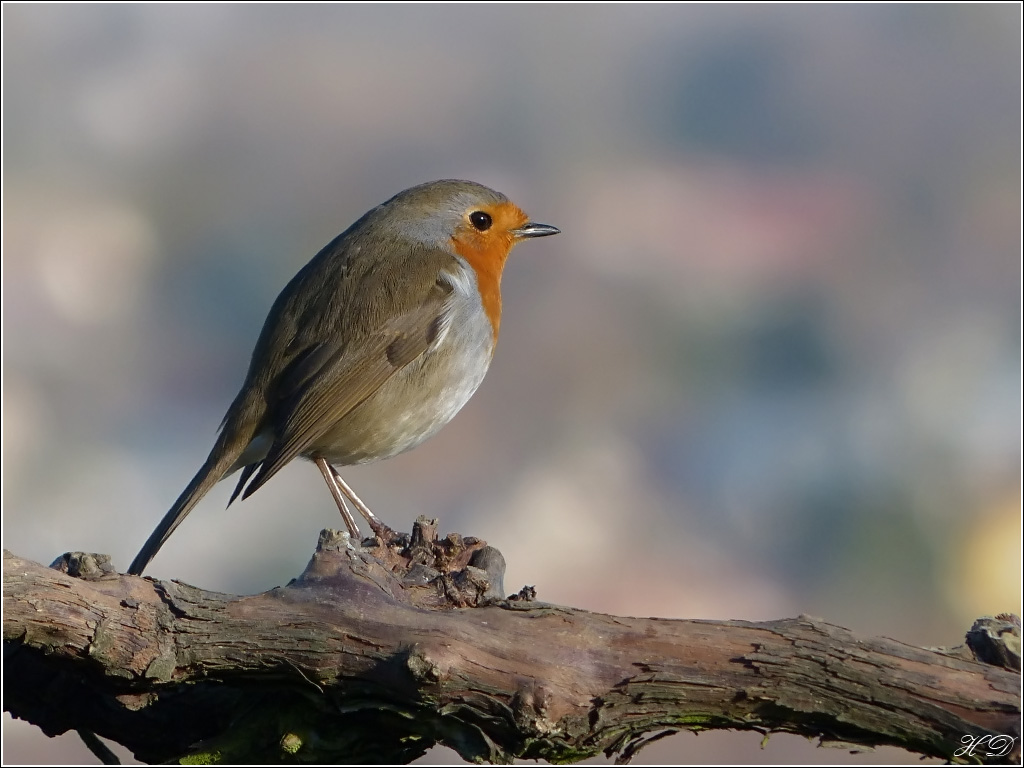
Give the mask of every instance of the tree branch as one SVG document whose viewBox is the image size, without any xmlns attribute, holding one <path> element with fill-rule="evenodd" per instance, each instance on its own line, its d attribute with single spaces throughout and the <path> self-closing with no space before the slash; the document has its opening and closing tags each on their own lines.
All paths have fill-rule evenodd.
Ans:
<svg viewBox="0 0 1024 768">
<path fill-rule="evenodd" d="M 621 618 L 533 602 L 527 589 L 511 600 L 499 600 L 504 563 L 499 553 L 479 540 L 434 536 L 436 521 L 419 521 L 414 534 L 355 548 L 344 534 L 325 530 L 315 555 L 300 578 L 262 594 L 242 597 L 211 592 L 184 584 L 118 575 L 103 556 L 67 555 L 51 569 L 4 552 L 4 708 L 53 735 L 74 729 L 91 731 L 121 743 L 146 762 L 192 759 L 237 762 L 407 762 L 440 741 L 470 760 L 507 761 L 514 757 L 577 760 L 602 752 L 628 759 L 644 744 L 678 730 L 722 728 L 791 732 L 854 745 L 891 745 L 953 761 L 1012 759 L 1020 737 L 1020 675 L 973 659 L 967 647 L 945 652 L 915 648 L 886 638 L 860 638 L 842 628 L 808 617 L 760 623 Z M 994 647 L 998 663 L 1019 662 L 1019 625 L 1003 617 L 975 627 L 975 647 Z"/>
</svg>

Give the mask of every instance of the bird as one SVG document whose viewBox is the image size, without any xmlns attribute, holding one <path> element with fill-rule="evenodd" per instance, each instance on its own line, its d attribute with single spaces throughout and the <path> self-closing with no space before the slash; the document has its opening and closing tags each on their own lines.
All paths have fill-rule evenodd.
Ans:
<svg viewBox="0 0 1024 768">
<path fill-rule="evenodd" d="M 362 537 L 345 499 L 357 507 L 375 533 L 386 529 L 341 477 L 336 467 L 362 464 L 391 457 L 418 446 L 450 421 L 480 386 L 494 354 L 501 318 L 501 277 L 508 254 L 519 241 L 559 234 L 558 227 L 533 222 L 507 196 L 475 182 L 447 179 L 408 188 L 369 211 L 329 243 L 296 274 L 273 303 L 257 341 L 244 382 L 227 411 L 208 458 L 154 530 L 129 567 L 128 574 L 141 575 L 168 538 L 216 483 L 238 471 L 240 476 L 228 503 L 251 496 L 296 456 L 312 460 L 322 474 L 352 537 Z"/>
</svg>

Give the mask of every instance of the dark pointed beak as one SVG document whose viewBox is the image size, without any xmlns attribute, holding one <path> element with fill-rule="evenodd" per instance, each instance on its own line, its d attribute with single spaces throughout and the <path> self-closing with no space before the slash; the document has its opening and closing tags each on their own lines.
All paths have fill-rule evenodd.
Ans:
<svg viewBox="0 0 1024 768">
<path fill-rule="evenodd" d="M 533 238 L 558 234 L 562 231 L 555 226 L 531 222 L 529 222 L 517 229 L 511 230 L 512 234 L 518 239 Z"/>
</svg>

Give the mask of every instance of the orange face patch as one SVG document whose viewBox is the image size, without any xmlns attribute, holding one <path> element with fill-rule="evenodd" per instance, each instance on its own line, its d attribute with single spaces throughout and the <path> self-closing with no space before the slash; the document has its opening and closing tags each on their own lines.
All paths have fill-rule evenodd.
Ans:
<svg viewBox="0 0 1024 768">
<path fill-rule="evenodd" d="M 457 229 L 452 241 L 455 252 L 467 261 L 476 274 L 483 307 L 491 323 L 496 342 L 500 323 L 501 310 L 500 279 L 506 259 L 517 239 L 513 232 L 527 223 L 528 219 L 524 212 L 511 202 L 476 207 L 466 212 L 463 224 Z M 491 218 L 490 226 L 482 231 L 471 222 L 471 214 L 482 212 Z"/>
</svg>

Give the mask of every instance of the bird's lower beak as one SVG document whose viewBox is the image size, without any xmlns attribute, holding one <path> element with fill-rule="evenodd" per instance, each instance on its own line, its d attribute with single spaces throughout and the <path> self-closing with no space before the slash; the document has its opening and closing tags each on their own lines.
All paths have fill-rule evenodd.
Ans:
<svg viewBox="0 0 1024 768">
<path fill-rule="evenodd" d="M 517 229 L 511 230 L 512 234 L 518 239 L 542 237 L 557 234 L 561 232 L 557 227 L 539 223 L 529 222 Z"/>
</svg>

